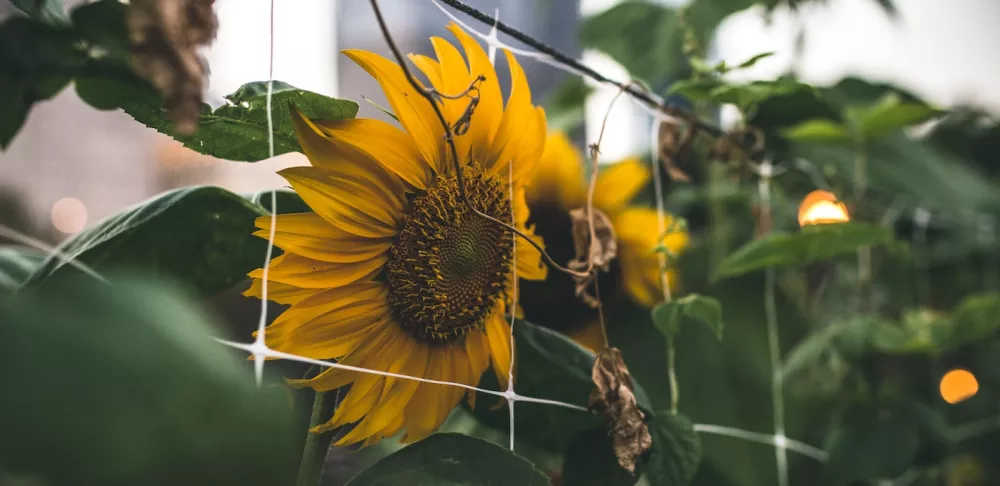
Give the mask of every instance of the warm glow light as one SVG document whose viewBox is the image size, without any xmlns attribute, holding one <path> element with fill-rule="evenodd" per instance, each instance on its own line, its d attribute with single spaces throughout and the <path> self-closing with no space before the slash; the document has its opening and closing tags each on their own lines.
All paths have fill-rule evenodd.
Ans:
<svg viewBox="0 0 1000 486">
<path fill-rule="evenodd" d="M 800 226 L 824 224 L 843 223 L 851 220 L 845 205 L 839 201 L 835 195 L 827 191 L 821 190 L 815 190 L 805 197 L 799 207 L 798 218 Z"/>
<path fill-rule="evenodd" d="M 87 210 L 83 203 L 79 200 L 74 198 L 64 198 L 56 202 L 53 206 L 51 212 L 51 220 L 56 229 L 61 232 L 67 234 L 73 234 L 79 232 L 86 226 L 88 215 Z"/>
<path fill-rule="evenodd" d="M 940 382 L 940 393 L 943 399 L 950 404 L 954 404 L 965 400 L 974 396 L 978 392 L 979 386 L 975 376 L 969 371 L 962 369 L 953 369 L 946 373 L 942 378 Z"/>
</svg>

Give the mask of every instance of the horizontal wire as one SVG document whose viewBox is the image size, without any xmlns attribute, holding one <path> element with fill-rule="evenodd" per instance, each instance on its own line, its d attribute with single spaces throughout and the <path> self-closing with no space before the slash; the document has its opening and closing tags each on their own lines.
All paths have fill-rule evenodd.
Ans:
<svg viewBox="0 0 1000 486">
<path fill-rule="evenodd" d="M 242 350 L 266 358 L 274 358 L 300 362 L 324 367 L 340 369 L 395 378 L 448 386 L 453 386 L 513 400 L 546 404 L 583 411 L 588 411 L 586 407 L 554 400 L 543 399 L 519 395 L 514 392 L 504 392 L 476 387 L 462 383 L 444 381 L 360 367 L 310 358 L 274 350 L 264 345 L 239 343 L 218 338 L 213 338 L 216 342 L 233 348 Z"/>
<path fill-rule="evenodd" d="M 800 441 L 783 436 L 754 432 L 743 429 L 725 426 L 706 424 L 694 424 L 694 430 L 698 432 L 730 437 L 784 448 L 816 460 L 820 462 L 826 462 L 828 454 L 825 451 Z"/>
</svg>

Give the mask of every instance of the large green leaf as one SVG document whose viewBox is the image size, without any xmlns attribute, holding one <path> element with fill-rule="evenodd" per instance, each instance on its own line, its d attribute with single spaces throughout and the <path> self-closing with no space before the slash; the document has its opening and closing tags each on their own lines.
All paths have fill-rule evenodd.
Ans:
<svg viewBox="0 0 1000 486">
<path fill-rule="evenodd" d="M 19 288 L 22 283 L 33 273 L 45 258 L 45 254 L 36 250 L 8 248 L 0 247 L 0 298 L 12 293 Z"/>
<path fill-rule="evenodd" d="M 647 462 L 643 467 L 643 472 L 649 479 L 651 484 L 658 485 L 685 486 L 691 482 L 698 470 L 701 458 L 701 444 L 690 420 L 685 416 L 662 411 L 656 414 L 654 420 L 650 422 L 650 429 L 654 443 Z"/>
<path fill-rule="evenodd" d="M 951 315 L 951 327 L 946 343 L 948 348 L 955 348 L 981 340 L 995 334 L 1000 327 L 1000 294 L 992 293 L 970 296 L 961 302 Z"/>
<path fill-rule="evenodd" d="M 589 395 L 594 386 L 591 376 L 595 355 L 561 334 L 523 321 L 517 321 L 514 327 L 516 363 L 515 389 L 519 395 L 554 400 L 584 407 L 588 406 Z M 517 401 L 515 405 L 515 429 L 517 438 L 546 450 L 558 452 L 565 451 L 573 437 L 584 430 L 600 427 L 603 421 L 597 414 L 545 404 Z M 501 430 L 509 430 L 509 419 L 507 407 L 493 407 L 499 399 L 481 394 L 473 414 L 483 423 Z M 637 382 L 634 390 L 640 407 L 649 415 L 652 406 Z M 479 386 L 497 389 L 495 377 L 488 371 Z"/>
<path fill-rule="evenodd" d="M 716 299 L 696 294 L 690 294 L 684 297 L 668 302 L 659 303 L 652 309 L 651 314 L 654 324 L 660 332 L 669 337 L 676 336 L 680 331 L 683 321 L 688 320 L 706 326 L 721 340 L 723 332 L 722 310 L 721 305 Z"/>
<path fill-rule="evenodd" d="M 606 429 L 602 427 L 584 431 L 573 438 L 565 454 L 562 471 L 561 484 L 565 486 L 633 486 L 639 478 L 622 468 L 617 461 L 611 440 Z"/>
<path fill-rule="evenodd" d="M 676 76 L 685 68 L 683 58 L 679 57 L 682 33 L 675 11 L 654 3 L 634 0 L 620 3 L 597 15 L 585 19 L 580 31 L 580 38 L 583 45 L 601 50 L 623 65 L 632 76 L 654 83 Z"/>
<path fill-rule="evenodd" d="M 152 275 L 160 275 L 180 281 L 201 294 L 210 294 L 229 288 L 243 279 L 248 272 L 262 265 L 266 242 L 251 235 L 254 230 L 254 219 L 266 213 L 263 209 L 222 188 L 201 186 L 171 191 L 108 218 L 72 237 L 60 249 L 64 257 L 76 259 L 101 273 L 115 268 L 124 267 Z M 29 279 L 28 285 L 38 284 L 69 269 L 63 258 L 50 257 Z"/>
<path fill-rule="evenodd" d="M 289 439 L 293 433 L 291 408 L 279 388 L 257 388 L 244 354 L 231 351 L 210 339 L 216 332 L 197 310 L 199 306 L 170 288 L 119 276 L 108 286 L 82 274 L 38 288 L 25 289 L 0 305 L 0 341 L 5 346 L 0 358 L 0 381 L 5 386 L 0 416 L 0 463 L 5 469 L 46 479 L 45 484 L 166 485 L 177 484 L 204 485 L 235 484 L 258 485 L 290 484 L 298 446 Z"/>
<path fill-rule="evenodd" d="M 941 112 L 922 103 L 916 102 L 904 102 L 897 93 L 889 93 L 873 105 L 864 109 L 857 118 L 858 131 L 864 138 L 869 139 L 877 138 L 903 128 L 925 122 L 936 116 L 940 116 Z"/>
<path fill-rule="evenodd" d="M 137 121 L 179 140 L 186 146 L 201 153 L 229 160 L 254 162 L 268 158 L 269 153 L 267 123 L 266 82 L 255 82 L 244 85 L 235 92 L 227 96 L 225 105 L 213 111 L 204 106 L 197 132 L 190 136 L 178 136 L 161 105 L 159 97 L 151 96 L 121 100 L 120 106 Z M 353 101 L 331 98 L 275 81 L 273 88 L 271 109 L 274 134 L 274 151 L 275 155 L 301 150 L 294 132 L 289 106 L 294 105 L 310 119 L 339 120 L 354 118 L 359 106 Z"/>
<path fill-rule="evenodd" d="M 839 123 L 828 119 L 809 119 L 792 127 L 782 130 L 782 134 L 786 139 L 798 142 L 813 143 L 825 143 L 848 144 L 852 142 L 852 138 L 848 129 Z"/>
<path fill-rule="evenodd" d="M 728 278 L 770 266 L 803 265 L 854 251 L 860 248 L 890 243 L 893 239 L 893 233 L 886 227 L 864 223 L 843 223 L 808 226 L 796 233 L 774 233 L 750 242 L 728 256 L 720 263 L 715 275 L 716 279 Z"/>
<path fill-rule="evenodd" d="M 866 404 L 856 404 L 847 409 L 839 419 L 828 438 L 826 449 L 829 453 L 827 467 L 832 473 L 845 482 L 865 479 L 896 478 L 909 468 L 920 447 L 920 430 L 912 415 L 900 407 L 882 407 Z"/>
<path fill-rule="evenodd" d="M 506 449 L 484 440 L 456 433 L 443 433 L 434 435 L 408 446 L 376 463 L 349 481 L 346 486 L 549 486 L 549 479 L 529 462 Z"/>
</svg>

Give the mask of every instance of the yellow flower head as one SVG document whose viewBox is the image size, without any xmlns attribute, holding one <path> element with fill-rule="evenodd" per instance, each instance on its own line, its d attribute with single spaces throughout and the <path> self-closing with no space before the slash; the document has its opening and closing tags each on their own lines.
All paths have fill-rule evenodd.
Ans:
<svg viewBox="0 0 1000 486">
<path fill-rule="evenodd" d="M 661 243 L 677 254 L 688 245 L 688 235 L 682 231 L 673 232 L 661 240 L 656 211 L 647 208 L 628 206 L 639 192 L 648 184 L 651 174 L 646 164 L 635 158 L 629 158 L 607 167 L 599 174 L 594 193 L 594 205 L 611 219 L 619 241 L 618 264 L 622 284 L 629 296 L 640 305 L 651 306 L 661 299 L 658 257 L 653 249 Z M 552 133 L 548 137 L 537 173 L 527 191 L 528 204 L 541 231 L 560 231 L 561 235 L 546 233 L 550 253 L 558 253 L 561 246 L 570 251 L 568 210 L 585 206 L 587 191 L 583 158 L 563 133 Z M 543 325 L 548 321 L 566 320 L 579 322 L 567 322 L 557 328 L 593 350 L 601 345 L 602 337 L 591 312 L 577 316 L 568 311 L 564 302 L 572 298 L 572 285 L 567 277 L 557 276 L 544 284 L 532 284 L 533 296 L 526 287 L 523 300 L 538 296 L 538 303 L 526 309 L 527 318 Z M 676 275 L 671 269 L 667 274 L 670 285 L 675 285 Z M 571 258 L 572 254 L 553 256 L 558 260 Z M 667 214 L 663 227 L 669 227 L 672 218 Z M 546 317 L 535 316 L 542 313 L 554 314 Z M 603 290 L 605 297 L 614 289 Z M 562 226 L 553 220 L 564 219 Z M 568 241 L 556 241 L 556 236 Z M 543 308 L 560 310 L 550 312 Z"/>
<path fill-rule="evenodd" d="M 299 141 L 312 166 L 291 168 L 280 172 L 314 212 L 277 216 L 275 244 L 285 252 L 269 263 L 269 299 L 291 306 L 266 329 L 267 343 L 276 350 L 319 359 L 338 359 L 342 364 L 474 386 L 491 363 L 502 386 L 506 386 L 511 359 L 510 330 L 503 313 L 513 307 L 509 290 L 517 277 L 543 280 L 547 274 L 537 251 L 522 241 L 515 246 L 512 233 L 470 211 L 460 197 L 455 169 L 440 124 L 429 102 L 414 90 L 397 64 L 371 52 L 352 50 L 344 52 L 379 82 L 402 128 L 377 120 L 312 121 L 292 113 Z M 463 46 L 465 55 L 444 39 L 431 38 L 438 59 L 410 56 L 438 92 L 448 95 L 464 92 L 480 74 L 479 101 L 467 130 L 455 138 L 463 167 L 466 194 L 475 208 L 499 220 L 511 222 L 530 235 L 524 187 L 543 151 L 546 129 L 544 111 L 532 104 L 527 80 L 518 62 L 508 52 L 512 90 L 504 107 L 496 72 L 479 43 L 453 25 L 449 27 Z M 313 379 L 293 382 L 322 392 L 352 384 L 333 417 L 314 433 L 356 422 L 355 428 L 337 443 L 372 443 L 405 430 L 404 441 L 420 440 L 438 428 L 465 393 L 465 389 L 330 368 Z M 467 109 L 469 98 L 440 100 L 447 119 L 454 124 Z M 260 296 L 262 269 L 249 274 L 255 280 L 246 295 Z M 258 236 L 267 237 L 271 217 L 257 219 Z"/>
</svg>

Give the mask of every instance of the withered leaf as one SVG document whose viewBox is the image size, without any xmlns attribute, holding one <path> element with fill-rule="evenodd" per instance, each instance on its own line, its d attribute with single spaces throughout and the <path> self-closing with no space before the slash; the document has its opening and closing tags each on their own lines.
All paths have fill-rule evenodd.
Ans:
<svg viewBox="0 0 1000 486">
<path fill-rule="evenodd" d="M 595 208 L 592 215 L 594 238 L 592 243 L 590 222 L 585 208 L 577 208 L 569 212 L 572 223 L 572 233 L 576 257 L 567 264 L 571 270 L 582 271 L 593 269 L 608 271 L 610 263 L 617 255 L 617 240 L 614 229 L 608 217 L 602 212 Z M 597 308 L 599 304 L 598 299 L 589 293 L 588 289 L 595 276 L 596 272 L 591 271 L 585 276 L 573 277 L 576 284 L 575 293 L 584 303 L 593 308 Z"/>
<path fill-rule="evenodd" d="M 678 167 L 674 162 L 675 157 L 677 157 L 690 141 L 694 133 L 693 129 L 688 129 L 682 136 L 680 132 L 680 126 L 670 123 L 661 123 L 658 135 L 658 156 L 671 179 L 684 182 L 690 182 L 691 177 Z"/>
<path fill-rule="evenodd" d="M 202 104 L 204 82 L 208 69 L 204 60 L 197 52 L 198 48 L 211 42 L 216 34 L 218 22 L 212 8 L 214 0 L 131 0 L 128 6 L 126 21 L 128 29 L 133 69 L 152 83 L 164 96 L 165 107 L 176 125 L 176 132 L 183 135 L 191 135 L 198 127 L 198 117 Z"/>
<path fill-rule="evenodd" d="M 605 421 L 619 465 L 630 472 L 634 473 L 637 460 L 652 446 L 652 439 L 647 425 L 644 421 L 645 416 L 639 408 L 634 394 L 632 378 L 623 361 L 620 351 L 616 348 L 606 348 L 597 355 L 592 372 L 592 377 L 595 387 L 589 398 L 589 408 L 605 415 Z"/>
</svg>

